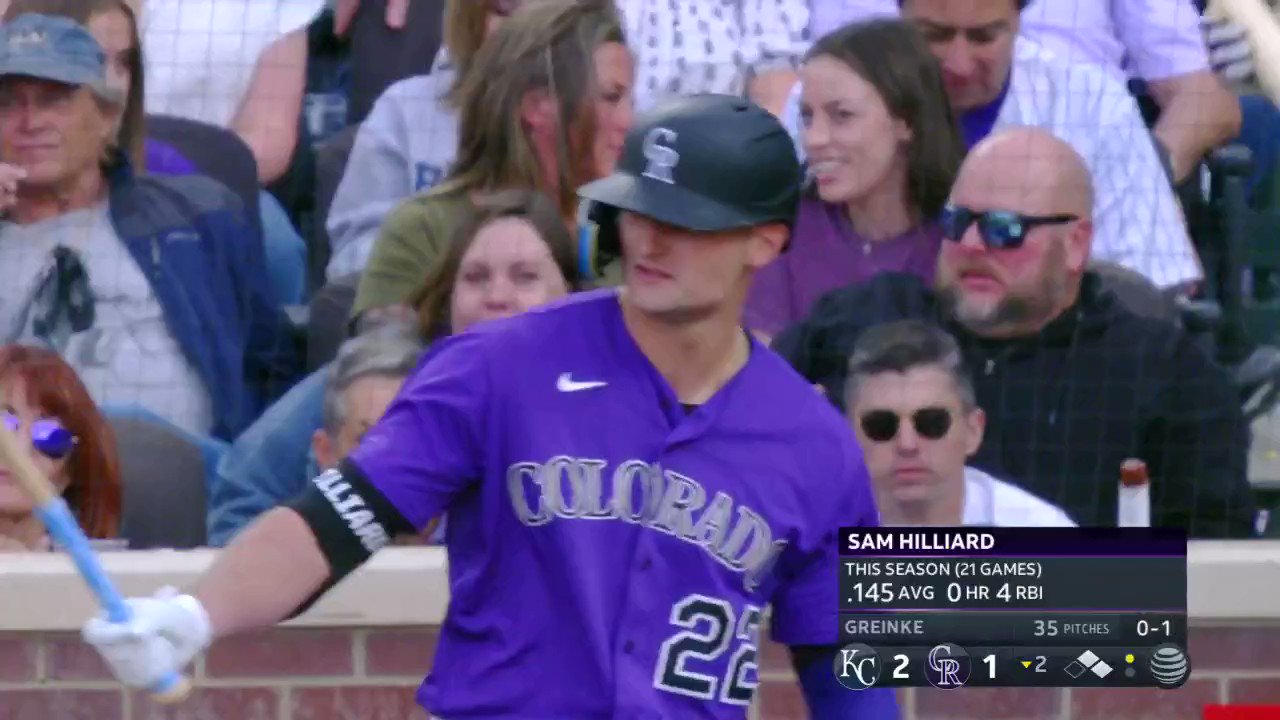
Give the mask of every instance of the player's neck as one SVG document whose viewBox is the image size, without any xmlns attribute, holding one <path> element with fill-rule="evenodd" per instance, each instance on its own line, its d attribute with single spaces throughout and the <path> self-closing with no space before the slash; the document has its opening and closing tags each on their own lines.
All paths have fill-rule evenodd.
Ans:
<svg viewBox="0 0 1280 720">
<path fill-rule="evenodd" d="M 639 311 L 624 300 L 622 304 L 624 322 L 637 345 L 672 388 L 681 403 L 695 405 L 704 404 L 745 365 L 750 353 L 749 341 L 736 319 L 716 314 L 689 322 L 671 323 Z"/>
</svg>

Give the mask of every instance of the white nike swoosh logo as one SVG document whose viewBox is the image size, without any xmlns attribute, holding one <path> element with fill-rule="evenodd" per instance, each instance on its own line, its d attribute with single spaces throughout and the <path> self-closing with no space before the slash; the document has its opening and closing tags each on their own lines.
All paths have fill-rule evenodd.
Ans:
<svg viewBox="0 0 1280 720">
<path fill-rule="evenodd" d="M 563 373 L 557 380 L 556 386 L 559 391 L 568 393 L 592 389 L 606 386 L 608 384 L 603 381 L 573 381 L 571 373 Z"/>
</svg>

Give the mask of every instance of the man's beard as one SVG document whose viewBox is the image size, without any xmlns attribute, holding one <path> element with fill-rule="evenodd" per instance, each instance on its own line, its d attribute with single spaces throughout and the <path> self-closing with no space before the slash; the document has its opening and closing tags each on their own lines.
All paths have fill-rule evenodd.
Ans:
<svg viewBox="0 0 1280 720">
<path fill-rule="evenodd" d="M 954 318 L 962 325 L 977 334 L 1008 327 L 1021 327 L 1046 315 L 1053 302 L 1046 298 L 1015 294 L 1008 294 L 995 302 L 994 306 L 976 307 L 964 301 L 962 292 L 957 286 L 950 286 L 940 291 L 939 296 L 942 306 L 947 315 Z"/>
<path fill-rule="evenodd" d="M 1006 329 L 1037 329 L 1051 320 L 1058 309 L 1059 300 L 1066 294 L 1067 276 L 1061 265 L 1065 260 L 1064 253 L 1052 252 L 1047 259 L 1039 278 L 1025 286 L 1031 290 L 1010 288 L 993 306 L 976 307 L 964 302 L 963 292 L 956 281 L 938 289 L 938 298 L 944 312 L 977 335 L 983 335 Z"/>
</svg>

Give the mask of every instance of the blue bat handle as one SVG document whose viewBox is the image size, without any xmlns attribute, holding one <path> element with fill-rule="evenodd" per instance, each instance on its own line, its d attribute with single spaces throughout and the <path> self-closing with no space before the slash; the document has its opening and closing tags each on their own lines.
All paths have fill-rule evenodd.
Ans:
<svg viewBox="0 0 1280 720">
<path fill-rule="evenodd" d="M 109 620 L 114 623 L 127 623 L 131 617 L 129 608 L 101 566 L 87 539 L 65 501 L 60 496 L 35 509 L 35 513 L 43 523 L 51 536 L 70 556 L 82 576 L 105 609 Z M 166 695 L 178 688 L 184 681 L 178 672 L 171 672 L 148 689 L 155 694 Z"/>
</svg>

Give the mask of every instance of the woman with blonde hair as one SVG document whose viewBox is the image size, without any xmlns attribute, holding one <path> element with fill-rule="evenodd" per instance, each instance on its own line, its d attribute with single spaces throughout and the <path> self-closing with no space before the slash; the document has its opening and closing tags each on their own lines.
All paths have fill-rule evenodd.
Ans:
<svg viewBox="0 0 1280 720">
<path fill-rule="evenodd" d="M 450 95 L 459 113 L 457 159 L 445 181 L 428 193 L 404 201 L 385 222 L 359 284 L 353 315 L 405 308 L 417 286 L 440 257 L 456 228 L 475 212 L 476 198 L 502 190 L 538 190 L 553 199 L 568 227 L 577 207 L 576 188 L 613 170 L 632 119 L 632 88 L 634 65 L 616 10 L 610 0 L 540 0 L 523 5 L 483 43 L 467 72 L 460 76 Z"/>
<path fill-rule="evenodd" d="M 457 151 L 457 111 L 450 99 L 450 91 L 471 64 L 483 43 L 525 0 L 445 0 L 443 44 L 428 74 L 409 77 L 390 86 L 378 99 L 359 129 L 340 183 L 334 195 L 326 223 L 332 253 L 328 262 L 327 276 L 332 279 L 363 270 L 384 219 L 403 200 L 438 185 L 452 165 Z"/>
</svg>

